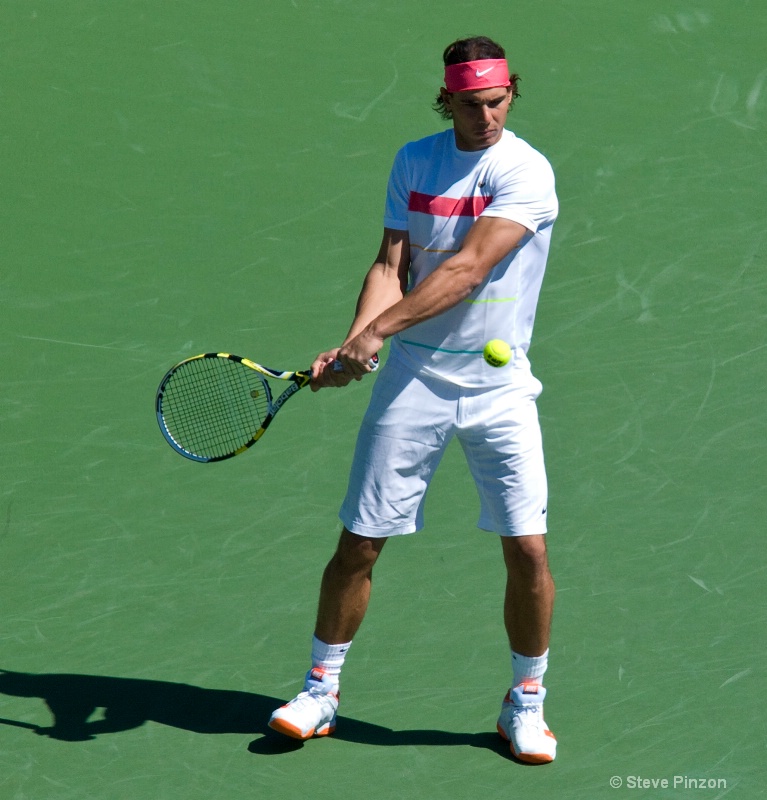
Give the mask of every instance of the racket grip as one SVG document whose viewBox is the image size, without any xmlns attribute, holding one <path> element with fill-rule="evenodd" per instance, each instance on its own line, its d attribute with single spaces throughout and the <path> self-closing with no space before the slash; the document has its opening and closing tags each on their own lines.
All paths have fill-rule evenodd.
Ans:
<svg viewBox="0 0 767 800">
<path fill-rule="evenodd" d="M 369 361 L 369 365 L 372 371 L 376 371 L 379 366 L 379 358 L 376 353 Z M 341 362 L 335 359 L 332 366 L 333 371 L 338 372 L 343 372 L 344 370 L 343 366 Z"/>
</svg>

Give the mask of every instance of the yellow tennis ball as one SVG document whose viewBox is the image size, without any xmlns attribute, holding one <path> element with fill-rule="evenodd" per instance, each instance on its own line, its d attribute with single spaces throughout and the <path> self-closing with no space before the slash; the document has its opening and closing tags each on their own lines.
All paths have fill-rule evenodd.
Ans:
<svg viewBox="0 0 767 800">
<path fill-rule="evenodd" d="M 499 339 L 494 339 L 487 342 L 483 351 L 483 355 L 486 362 L 493 367 L 502 367 L 508 363 L 512 355 L 512 351 L 508 343 Z"/>
</svg>

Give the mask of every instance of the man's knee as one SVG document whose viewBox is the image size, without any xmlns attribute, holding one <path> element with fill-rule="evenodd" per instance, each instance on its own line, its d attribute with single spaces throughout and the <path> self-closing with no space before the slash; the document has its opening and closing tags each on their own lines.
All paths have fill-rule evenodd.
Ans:
<svg viewBox="0 0 767 800">
<path fill-rule="evenodd" d="M 370 573 L 376 562 L 386 540 L 361 536 L 353 533 L 344 528 L 341 533 L 335 553 L 330 563 L 337 569 L 345 573 Z"/>
<path fill-rule="evenodd" d="M 548 561 L 545 535 L 540 535 L 509 537 L 502 537 L 502 543 L 505 563 L 509 573 L 542 574 L 548 573 Z"/>
</svg>

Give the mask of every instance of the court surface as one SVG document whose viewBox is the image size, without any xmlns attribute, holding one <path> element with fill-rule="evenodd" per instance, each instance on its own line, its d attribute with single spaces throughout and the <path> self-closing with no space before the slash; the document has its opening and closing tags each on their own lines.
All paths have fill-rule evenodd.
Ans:
<svg viewBox="0 0 767 800">
<path fill-rule="evenodd" d="M 326 798 L 741 798 L 765 797 L 765 391 L 767 10 L 748 0 L 576 0 L 422 4 L 393 0 L 261 3 L 13 2 L 0 11 L 0 150 L 3 166 L 0 420 L 4 454 L 0 468 L 0 795 L 3 800 Z M 293 399 L 257 448 L 227 463 L 205 466 L 182 460 L 161 440 L 153 413 L 154 389 L 167 366 L 198 351 L 229 350 L 280 368 L 302 368 L 346 333 L 362 277 L 378 247 L 386 177 L 397 147 L 443 127 L 430 106 L 441 80 L 440 55 L 448 41 L 480 32 L 501 40 L 523 83 L 508 126 L 549 156 L 556 170 L 561 207 L 530 356 L 545 387 L 540 403 L 551 488 L 549 548 L 558 588 L 546 715 L 561 744 L 555 764 L 535 769 L 513 763 L 493 728 L 510 673 L 500 611 L 503 577 L 499 543 L 474 529 L 478 503 L 459 451 L 451 450 L 432 490 L 422 536 L 389 543 L 378 569 L 371 610 L 347 660 L 337 736 L 300 745 L 267 736 L 265 724 L 272 707 L 297 693 L 305 671 L 319 579 L 338 532 L 336 513 L 371 382 Z"/>
</svg>

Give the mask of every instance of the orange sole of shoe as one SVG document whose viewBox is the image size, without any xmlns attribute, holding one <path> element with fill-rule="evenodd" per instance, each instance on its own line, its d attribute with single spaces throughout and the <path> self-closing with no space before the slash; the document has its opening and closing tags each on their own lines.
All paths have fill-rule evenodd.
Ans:
<svg viewBox="0 0 767 800">
<path fill-rule="evenodd" d="M 513 745 L 500 725 L 497 725 L 497 729 L 500 736 L 509 743 L 511 753 L 516 759 L 525 763 L 534 764 L 544 764 L 553 762 L 554 758 L 547 754 L 526 753 L 518 754 L 515 750 Z M 554 735 L 549 731 L 547 735 L 554 737 Z"/>
<path fill-rule="evenodd" d="M 298 728 L 283 720 L 278 719 L 274 720 L 270 720 L 269 725 L 270 728 L 282 734 L 298 740 L 307 740 L 316 737 L 331 735 L 335 730 L 335 726 L 322 728 L 318 730 L 312 730 L 305 735 Z"/>
</svg>

